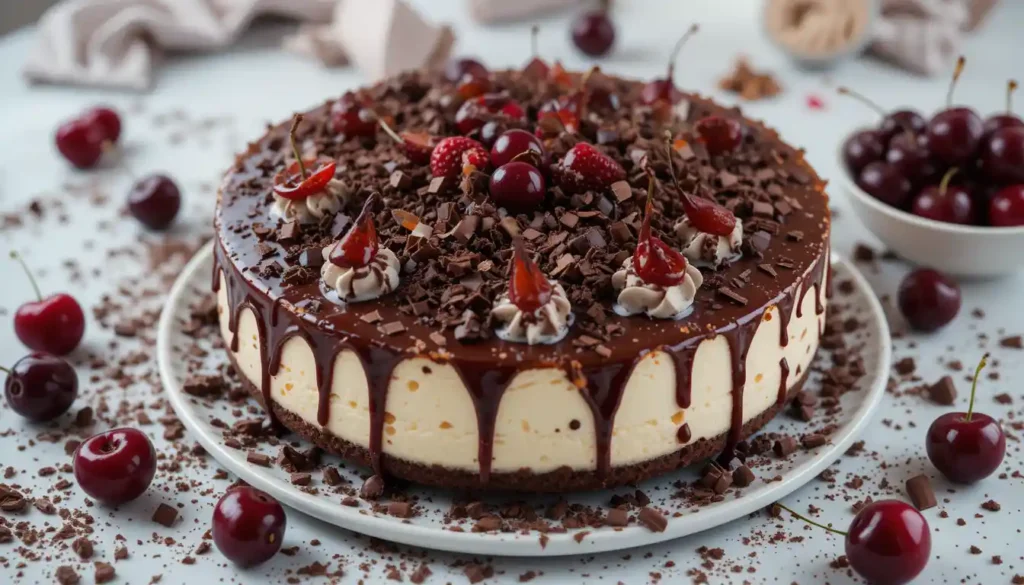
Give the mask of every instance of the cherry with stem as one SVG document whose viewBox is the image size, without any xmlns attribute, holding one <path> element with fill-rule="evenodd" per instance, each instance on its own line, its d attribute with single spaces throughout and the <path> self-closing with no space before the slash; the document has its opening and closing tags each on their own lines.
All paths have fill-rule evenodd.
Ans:
<svg viewBox="0 0 1024 585">
<path fill-rule="evenodd" d="M 676 286 L 685 280 L 688 264 L 686 258 L 680 253 L 652 234 L 651 224 L 654 215 L 653 198 L 656 180 L 653 173 L 649 169 L 648 174 L 648 189 L 643 222 L 638 236 L 637 243 L 633 256 L 633 264 L 635 272 L 644 282 L 664 287 Z"/>
<path fill-rule="evenodd" d="M 659 101 L 663 101 L 673 104 L 677 103 L 683 96 L 675 86 L 674 79 L 675 64 L 681 49 L 690 37 L 699 30 L 699 25 L 695 23 L 678 39 L 672 51 L 668 64 L 666 77 L 662 79 L 656 79 L 649 82 L 644 86 L 641 92 L 641 99 L 645 104 L 650 105 Z"/>
<path fill-rule="evenodd" d="M 530 256 L 521 237 L 516 237 L 513 241 L 513 254 L 509 290 L 509 300 L 523 312 L 534 314 L 551 300 L 553 287 L 534 260 Z"/>
<path fill-rule="evenodd" d="M 952 107 L 952 98 L 954 90 L 965 66 L 965 59 L 962 55 L 958 60 L 946 97 L 946 109 L 939 112 L 928 122 L 927 133 L 929 150 L 938 159 L 948 165 L 967 165 L 975 155 L 982 138 L 984 126 L 982 120 L 972 109 L 965 107 Z"/>
<path fill-rule="evenodd" d="M 307 168 L 299 148 L 296 136 L 298 127 L 303 120 L 302 114 L 296 114 L 289 131 L 289 139 L 295 162 L 291 163 L 285 170 L 278 173 L 274 178 L 273 190 L 276 195 L 289 200 L 301 200 L 323 191 L 334 176 L 336 168 L 336 161 L 329 159 L 321 160 L 315 170 L 310 173 Z"/>
<path fill-rule="evenodd" d="M 428 163 L 436 141 L 429 134 L 425 133 L 408 132 L 396 133 L 387 123 L 384 119 L 378 119 L 380 126 L 385 133 L 403 147 L 404 152 L 411 162 L 418 164 L 424 164 Z"/>
<path fill-rule="evenodd" d="M 15 312 L 14 325 L 16 335 L 23 344 L 33 350 L 58 355 L 68 354 L 78 346 L 84 334 L 85 324 L 85 315 L 80 305 L 71 295 L 64 293 L 56 293 L 44 298 L 36 281 L 20 254 L 12 250 L 9 257 L 20 264 L 28 278 L 37 300 L 24 303 Z"/>
<path fill-rule="evenodd" d="M 665 131 L 667 149 L 668 169 L 672 180 L 681 197 L 685 213 L 694 227 L 700 231 L 713 235 L 727 237 L 731 235 L 737 224 L 737 219 L 731 211 L 711 200 L 696 197 L 682 188 L 675 173 L 672 159 L 673 153 L 673 139 L 670 131 Z"/>
<path fill-rule="evenodd" d="M 363 268 L 372 262 L 379 250 L 379 242 L 373 219 L 373 214 L 372 210 L 379 197 L 374 193 L 366 201 L 361 212 L 349 230 L 332 249 L 329 255 L 329 260 L 332 264 L 344 268 Z"/>
</svg>

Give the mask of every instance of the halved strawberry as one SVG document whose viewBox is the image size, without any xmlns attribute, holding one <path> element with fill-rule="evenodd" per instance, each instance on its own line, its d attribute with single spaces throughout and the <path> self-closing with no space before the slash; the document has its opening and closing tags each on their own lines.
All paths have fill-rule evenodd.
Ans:
<svg viewBox="0 0 1024 585">
<path fill-rule="evenodd" d="M 624 180 L 626 176 L 626 172 L 620 164 L 590 144 L 581 142 L 572 147 L 556 166 L 554 170 L 554 175 L 559 185 L 568 193 L 578 193 L 590 190 L 604 190 L 617 181 Z"/>
</svg>

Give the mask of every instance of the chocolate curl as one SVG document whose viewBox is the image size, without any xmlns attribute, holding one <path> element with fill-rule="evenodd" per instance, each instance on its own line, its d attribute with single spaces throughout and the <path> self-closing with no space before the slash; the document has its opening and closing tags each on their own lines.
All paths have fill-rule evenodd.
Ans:
<svg viewBox="0 0 1024 585">
<path fill-rule="evenodd" d="M 402 0 L 340 0 L 335 10 L 331 30 L 338 45 L 351 62 L 366 74 L 370 79 L 379 80 L 407 70 L 439 67 L 449 58 L 454 41 L 454 34 L 448 25 L 431 25 Z"/>
</svg>

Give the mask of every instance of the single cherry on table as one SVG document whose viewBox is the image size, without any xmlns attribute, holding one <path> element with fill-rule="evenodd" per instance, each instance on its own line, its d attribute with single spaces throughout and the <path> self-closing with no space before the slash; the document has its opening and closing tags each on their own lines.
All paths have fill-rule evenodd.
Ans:
<svg viewBox="0 0 1024 585">
<path fill-rule="evenodd" d="M 898 307 L 913 329 L 924 332 L 933 332 L 948 324 L 957 314 L 961 306 L 961 294 L 958 284 L 934 269 L 920 268 L 909 273 L 900 284 L 898 292 Z"/>
<path fill-rule="evenodd" d="M 845 554 L 854 571 L 872 585 L 901 585 L 911 582 L 923 571 L 930 557 L 931 545 L 930 528 L 924 516 L 915 508 L 899 500 L 880 500 L 866 505 L 855 516 L 846 532 L 813 521 L 781 504 L 774 505 L 808 524 L 845 537 Z"/>
<path fill-rule="evenodd" d="M 227 558 L 239 566 L 250 567 L 263 563 L 273 557 L 281 547 L 287 523 L 285 512 L 280 503 L 268 494 L 250 486 L 239 486 L 231 489 L 216 503 L 212 523 L 212 537 L 219 551 Z"/>
<path fill-rule="evenodd" d="M 575 19 L 571 28 L 571 38 L 576 47 L 585 54 L 592 57 L 602 56 L 608 53 L 614 44 L 616 36 L 615 28 L 609 16 L 610 0 L 602 0 L 598 9 L 584 13 Z"/>
<path fill-rule="evenodd" d="M 671 53 L 665 78 L 653 80 L 645 84 L 641 91 L 641 100 L 644 104 L 651 105 L 661 101 L 674 105 L 682 99 L 682 94 L 675 86 L 674 79 L 675 63 L 681 49 L 688 39 L 699 30 L 698 24 L 693 24 L 678 40 Z"/>
<path fill-rule="evenodd" d="M 92 498 L 107 505 L 119 505 L 134 500 L 147 490 L 155 474 L 157 465 L 155 451 L 149 439 L 142 431 L 132 428 L 120 428 L 106 431 L 92 436 L 85 440 L 75 452 L 73 463 L 74 475 L 80 487 Z"/>
<path fill-rule="evenodd" d="M 996 471 L 1004 459 L 1006 448 L 1006 439 L 1001 425 L 989 415 L 973 411 L 978 379 L 982 370 L 986 366 L 989 355 L 985 353 L 975 370 L 967 413 L 961 412 L 946 413 L 936 419 L 929 428 L 926 437 L 926 447 L 929 458 L 937 469 L 950 480 L 958 483 L 971 484 L 987 477 Z"/>
<path fill-rule="evenodd" d="M 91 108 L 79 116 L 60 125 L 55 134 L 55 143 L 60 153 L 77 168 L 86 169 L 95 166 L 109 148 L 119 140 L 122 128 L 120 116 L 112 108 L 102 106 Z"/>
<path fill-rule="evenodd" d="M 127 198 L 129 211 L 138 221 L 151 230 L 160 231 L 168 228 L 173 222 L 179 211 L 182 199 L 179 188 L 171 178 L 163 174 L 154 174 L 142 178 L 134 183 Z"/>
<path fill-rule="evenodd" d="M 0 373 L 7 374 L 4 389 L 7 402 L 15 413 L 31 421 L 38 422 L 48 421 L 59 416 L 67 411 L 77 397 L 78 379 L 75 370 L 63 359 L 44 352 L 34 352 L 20 359 L 10 368 L 0 366 Z"/>
<path fill-rule="evenodd" d="M 57 293 L 43 298 L 37 283 L 20 255 L 12 251 L 9 256 L 20 263 L 27 275 L 38 300 L 24 303 L 15 311 L 14 326 L 16 335 L 23 344 L 33 350 L 58 355 L 65 355 L 77 348 L 84 334 L 85 324 L 85 316 L 79 303 L 71 296 L 65 293 Z"/>
</svg>

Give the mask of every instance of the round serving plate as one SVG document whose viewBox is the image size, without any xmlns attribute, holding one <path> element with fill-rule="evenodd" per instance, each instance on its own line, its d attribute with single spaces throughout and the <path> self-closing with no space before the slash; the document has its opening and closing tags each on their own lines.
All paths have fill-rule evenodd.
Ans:
<svg viewBox="0 0 1024 585">
<path fill-rule="evenodd" d="M 202 370 L 211 373 L 228 361 L 223 349 L 213 348 L 214 339 L 197 339 L 183 331 L 183 324 L 189 322 L 190 308 L 208 296 L 212 261 L 212 245 L 205 246 L 191 261 L 175 283 L 161 317 L 158 334 L 158 359 L 162 382 L 175 411 L 194 438 L 222 465 L 248 483 L 278 498 L 282 503 L 318 519 L 352 531 L 398 543 L 463 553 L 512 556 L 553 556 L 602 552 L 647 545 L 696 533 L 730 522 L 772 504 L 810 481 L 844 453 L 869 422 L 884 393 L 891 360 L 890 336 L 883 310 L 863 276 L 846 260 L 833 256 L 833 282 L 845 282 L 832 302 L 844 305 L 843 318 L 854 317 L 863 324 L 853 335 L 867 373 L 854 391 L 842 395 L 840 411 L 828 419 L 837 426 L 824 447 L 798 451 L 754 470 L 760 476 L 749 488 L 728 491 L 721 501 L 697 507 L 678 496 L 678 486 L 699 479 L 700 469 L 693 467 L 673 472 L 633 487 L 562 495 L 503 494 L 479 499 L 498 505 L 514 501 L 541 509 L 563 498 L 569 503 L 606 509 L 614 494 L 632 494 L 638 488 L 670 519 L 664 532 L 653 532 L 636 522 L 622 528 L 586 528 L 541 534 L 537 532 L 472 533 L 472 522 L 462 525 L 465 531 L 452 530 L 453 522 L 446 516 L 455 502 L 468 502 L 467 494 L 414 486 L 403 488 L 405 495 L 416 499 L 417 516 L 405 520 L 374 512 L 365 501 L 356 507 L 342 506 L 341 495 L 323 485 L 314 490 L 293 485 L 288 472 L 277 466 L 263 467 L 247 462 L 248 451 L 227 447 L 223 439 L 223 422 L 235 419 L 230 410 L 239 408 L 225 400 L 214 401 L 198 399 L 183 392 L 183 385 L 190 372 L 186 362 L 205 352 Z M 808 424 L 780 414 L 760 431 L 798 435 L 808 432 Z M 344 478 L 359 487 L 368 471 L 325 455 L 323 463 L 336 464 Z M 817 386 L 816 378 L 832 364 L 827 352 L 822 348 L 811 368 L 810 388 Z M 279 448 L 262 445 L 263 452 L 275 459 Z M 299 436 L 288 435 L 289 443 L 310 447 Z M 194 352 L 196 344 L 210 351 Z"/>
</svg>

